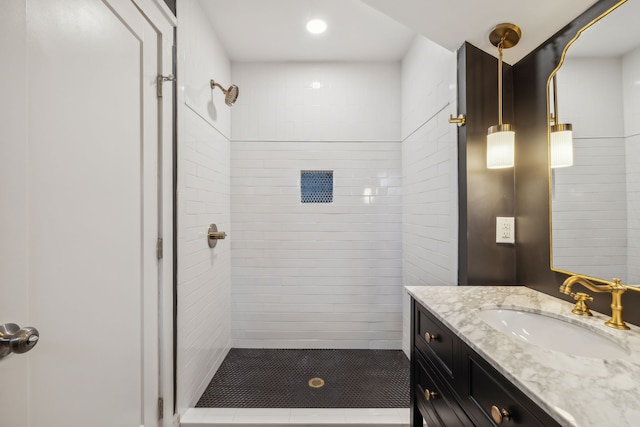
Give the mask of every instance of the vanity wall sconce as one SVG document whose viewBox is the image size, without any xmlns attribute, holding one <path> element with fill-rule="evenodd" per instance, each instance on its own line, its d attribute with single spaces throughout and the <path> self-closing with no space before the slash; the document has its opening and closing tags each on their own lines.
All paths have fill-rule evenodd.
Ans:
<svg viewBox="0 0 640 427">
<path fill-rule="evenodd" d="M 551 168 L 555 168 L 568 167 L 573 165 L 573 151 L 572 128 L 572 124 L 562 124 L 559 122 L 557 89 L 557 77 L 555 73 L 552 78 L 553 90 L 554 113 L 551 116 L 550 120 L 552 124 L 550 128 L 550 149 L 551 157 L 550 162 Z"/>
</svg>

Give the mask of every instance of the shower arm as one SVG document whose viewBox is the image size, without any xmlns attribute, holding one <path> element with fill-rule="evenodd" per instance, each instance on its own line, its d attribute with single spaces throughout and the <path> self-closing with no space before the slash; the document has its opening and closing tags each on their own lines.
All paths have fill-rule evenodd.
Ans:
<svg viewBox="0 0 640 427">
<path fill-rule="evenodd" d="M 220 88 L 223 92 L 225 94 L 227 93 L 227 89 L 226 89 L 218 83 L 213 80 L 210 80 L 210 86 L 212 90 L 216 87 Z"/>
</svg>

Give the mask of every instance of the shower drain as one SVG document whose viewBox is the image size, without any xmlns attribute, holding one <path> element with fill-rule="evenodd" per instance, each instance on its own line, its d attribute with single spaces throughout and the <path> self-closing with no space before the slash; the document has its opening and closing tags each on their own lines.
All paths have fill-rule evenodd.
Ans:
<svg viewBox="0 0 640 427">
<path fill-rule="evenodd" d="M 312 378 L 308 381 L 308 385 L 313 388 L 320 388 L 324 386 L 325 385 L 325 381 L 321 378 L 314 377 L 316 378 Z"/>
</svg>

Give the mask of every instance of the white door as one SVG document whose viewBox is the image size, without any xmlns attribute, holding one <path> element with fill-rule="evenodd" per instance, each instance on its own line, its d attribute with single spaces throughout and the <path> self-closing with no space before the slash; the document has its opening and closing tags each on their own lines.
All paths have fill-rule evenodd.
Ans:
<svg viewBox="0 0 640 427">
<path fill-rule="evenodd" d="M 35 327 L 41 332 L 38 344 L 28 353 L 10 355 L 0 360 L 0 425 L 8 427 L 147 427 L 159 425 L 157 406 L 159 394 L 159 266 L 156 256 L 156 241 L 163 226 L 159 222 L 158 150 L 161 125 L 155 80 L 162 62 L 158 34 L 130 0 L 0 0 L 0 257 L 0 321 Z"/>
</svg>

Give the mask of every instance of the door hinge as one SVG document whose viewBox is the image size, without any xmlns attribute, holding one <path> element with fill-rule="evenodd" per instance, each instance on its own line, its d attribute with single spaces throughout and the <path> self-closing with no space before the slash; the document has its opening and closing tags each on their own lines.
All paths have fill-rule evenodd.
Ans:
<svg viewBox="0 0 640 427">
<path fill-rule="evenodd" d="M 172 74 L 167 75 L 169 76 L 158 75 L 157 78 L 157 97 L 159 98 L 163 96 L 163 83 L 167 81 L 175 81 L 176 79 L 174 75 Z"/>
<path fill-rule="evenodd" d="M 163 399 L 161 396 L 158 400 L 158 416 L 160 420 L 162 420 L 164 415 L 164 404 Z"/>
<path fill-rule="evenodd" d="M 163 257 L 163 240 L 162 238 L 158 238 L 157 241 L 156 254 L 157 252 L 157 259 L 162 259 Z"/>
</svg>

